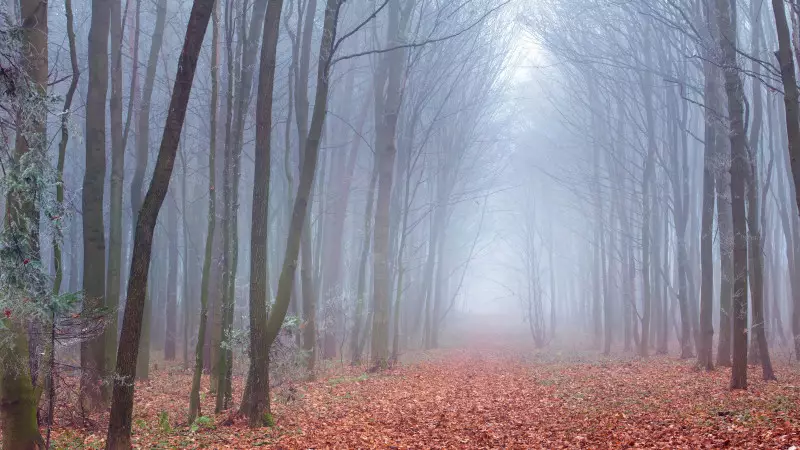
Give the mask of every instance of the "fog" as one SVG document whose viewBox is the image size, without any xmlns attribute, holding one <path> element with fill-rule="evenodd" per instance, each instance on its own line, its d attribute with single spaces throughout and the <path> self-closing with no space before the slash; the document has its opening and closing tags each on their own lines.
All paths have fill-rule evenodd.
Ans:
<svg viewBox="0 0 800 450">
<path fill-rule="evenodd" d="M 76 401 L 85 413 L 110 410 L 107 449 L 130 447 L 134 380 L 147 381 L 163 367 L 181 367 L 190 383 L 189 425 L 200 415 L 208 374 L 216 412 L 237 408 L 251 426 L 266 425 L 272 385 L 314 377 L 334 362 L 379 372 L 438 349 L 502 348 L 549 353 L 572 349 L 622 357 L 670 355 L 706 368 L 731 367 L 730 388 L 747 387 L 747 362 L 761 364 L 763 379 L 775 379 L 772 360 L 800 358 L 800 226 L 795 185 L 800 180 L 797 72 L 799 11 L 794 2 L 728 1 L 423 0 L 68 0 L 64 2 L 10 1 L 3 3 L 0 31 L 0 110 L 3 230 L 0 242 L 0 341 L 4 379 L 19 381 L 17 392 L 46 388 L 47 395 L 7 417 L 37 410 L 50 440 L 54 399 L 64 378 L 74 380 Z M 30 448 L 31 434 L 4 419 L 5 448 Z"/>
</svg>

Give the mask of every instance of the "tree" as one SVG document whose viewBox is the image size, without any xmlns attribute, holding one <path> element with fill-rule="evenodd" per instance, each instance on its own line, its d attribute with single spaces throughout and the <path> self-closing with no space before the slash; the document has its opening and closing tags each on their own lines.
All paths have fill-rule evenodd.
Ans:
<svg viewBox="0 0 800 450">
<path fill-rule="evenodd" d="M 303 163 L 293 208 L 290 228 L 282 267 L 278 283 L 276 298 L 266 325 L 263 341 L 265 351 L 271 348 L 282 326 L 289 306 L 297 264 L 297 259 L 300 249 L 301 236 L 308 211 L 308 203 L 314 180 L 319 151 L 319 147 L 327 108 L 330 69 L 335 48 L 337 25 L 341 0 L 327 0 L 324 17 L 322 37 L 320 47 L 314 108 L 303 154 Z M 259 382 L 265 386 L 264 397 L 252 406 L 250 417 L 253 425 L 253 418 L 262 422 L 270 418 L 269 395 L 269 383 L 267 379 Z M 266 361 L 267 375 L 269 366 L 268 354 L 258 356 Z M 255 417 L 256 408 L 264 409 Z M 255 378 L 252 392 L 256 392 Z"/>
<path fill-rule="evenodd" d="M 705 138 L 703 168 L 703 192 L 701 238 L 701 287 L 700 310 L 700 341 L 698 345 L 698 363 L 707 370 L 713 370 L 713 319 L 712 315 L 713 305 L 714 276 L 713 271 L 713 229 L 716 181 L 715 159 L 718 155 L 721 138 L 717 132 L 717 117 L 713 114 L 719 109 L 718 92 L 718 86 L 719 72 L 710 59 L 711 53 L 709 50 L 707 58 L 703 63 L 704 87 L 704 104 L 708 106 L 705 111 Z M 705 10 L 709 30 L 707 42 L 711 45 L 715 42 L 713 38 L 714 34 L 710 30 L 714 29 L 713 17 L 714 5 L 705 2 Z M 722 211 L 722 204 L 717 207 Z"/>
<path fill-rule="evenodd" d="M 166 0 L 158 0 L 156 7 L 156 19 L 150 47 L 137 118 L 136 131 L 136 164 L 134 174 L 131 180 L 130 191 L 131 216 L 134 218 L 138 217 L 143 201 L 142 195 L 150 142 L 150 116 L 151 102 L 155 81 L 156 71 L 166 23 Z M 147 379 L 149 375 L 150 319 L 152 308 L 151 301 L 146 301 L 147 311 L 144 317 L 141 345 L 138 355 L 137 368 L 136 372 L 139 379 Z M 131 235 L 136 235 L 137 219 L 132 219 L 131 224 L 133 229 Z"/>
<path fill-rule="evenodd" d="M 211 81 L 212 87 L 210 103 L 209 130 L 210 129 L 208 167 L 209 173 L 207 230 L 202 271 L 199 325 L 195 353 L 195 361 L 190 398 L 188 422 L 192 424 L 200 413 L 200 386 L 203 368 L 204 351 L 208 314 L 208 302 L 216 220 L 216 195 L 215 186 L 217 139 L 217 116 L 219 89 L 218 69 L 219 59 L 219 4 L 215 1 L 212 19 L 211 72 Z"/>
<path fill-rule="evenodd" d="M 194 0 L 175 79 L 169 110 L 153 177 L 138 216 L 134 244 L 130 275 L 128 282 L 127 298 L 119 348 L 117 355 L 117 376 L 114 381 L 111 414 L 106 442 L 106 450 L 131 449 L 131 420 L 138 348 L 140 337 L 154 229 L 159 211 L 166 195 L 177 151 L 199 55 L 212 12 L 214 0 Z"/>
<path fill-rule="evenodd" d="M 4 81 L 19 87 L 17 92 L 3 92 L 3 104 L 12 106 L 16 128 L 12 165 L 4 171 L 4 183 L 7 194 L 3 227 L 0 237 L 0 275 L 0 303 L 4 310 L 4 316 L 0 317 L 0 330 L 6 330 L 0 340 L 0 425 L 3 431 L 2 450 L 25 450 L 45 447 L 39 431 L 37 420 L 37 408 L 42 389 L 34 385 L 29 370 L 29 341 L 27 325 L 32 316 L 25 309 L 26 305 L 48 300 L 42 296 L 48 287 L 41 269 L 39 242 L 39 212 L 35 206 L 43 199 L 43 189 L 48 181 L 43 171 L 46 166 L 46 118 L 48 71 L 48 17 L 46 5 L 38 1 L 20 1 L 21 24 L 19 38 L 4 32 L 1 42 L 5 55 L 10 53 L 15 60 L 3 62 L 20 66 L 21 72 Z M 25 302 L 25 298 L 32 298 L 35 302 Z"/>
<path fill-rule="evenodd" d="M 89 83 L 86 104 L 86 129 L 85 133 L 86 155 L 82 197 L 84 250 L 83 268 L 84 316 L 98 314 L 105 306 L 105 231 L 103 213 L 103 204 L 106 162 L 106 140 L 105 117 L 108 82 L 108 43 L 111 0 L 92 0 L 92 17 L 89 38 L 89 49 L 90 61 L 88 73 Z M 100 407 L 104 402 L 101 384 L 105 369 L 105 341 L 102 336 L 81 343 L 81 405 L 84 410 L 92 411 Z"/>
<path fill-rule="evenodd" d="M 372 322 L 371 364 L 373 368 L 381 369 L 388 366 L 390 354 L 388 334 L 389 330 L 391 274 L 390 235 L 390 207 L 395 161 L 397 151 L 395 139 L 402 96 L 402 75 L 405 51 L 402 47 L 383 53 L 375 78 L 373 86 L 375 92 L 375 117 L 376 129 L 375 146 L 377 154 L 378 187 L 375 211 L 375 225 L 373 271 L 373 297 L 374 311 Z M 407 2 L 404 6 L 399 2 L 391 2 L 388 7 L 387 45 L 389 49 L 402 45 L 401 38 L 413 7 L 413 2 Z"/>
<path fill-rule="evenodd" d="M 731 197 L 733 228 L 733 308 L 732 343 L 733 367 L 730 386 L 733 389 L 747 389 L 747 355 L 748 309 L 747 302 L 748 282 L 747 278 L 748 244 L 748 235 L 745 209 L 745 182 L 749 168 L 746 146 L 744 123 L 744 93 L 737 62 L 736 33 L 736 6 L 724 0 L 716 0 L 716 6 L 719 31 L 719 44 L 722 56 L 725 92 L 727 97 L 730 132 L 731 154 Z"/>
<path fill-rule="evenodd" d="M 226 220 L 223 227 L 225 231 L 224 242 L 226 246 L 225 257 L 225 270 L 223 277 L 222 325 L 220 342 L 230 335 L 232 328 L 236 279 L 238 264 L 238 200 L 243 132 L 245 119 L 245 112 L 249 105 L 255 59 L 258 41 L 261 32 L 264 13 L 267 6 L 267 0 L 259 0 L 255 2 L 249 30 L 241 57 L 241 67 L 239 71 L 240 81 L 233 105 L 234 114 L 231 133 L 227 136 L 226 149 L 226 167 L 224 186 Z M 219 352 L 217 365 L 218 383 L 216 408 L 217 412 L 227 408 L 231 395 L 232 353 L 228 350 Z M 246 31 L 244 19 L 242 20 L 240 35 L 244 37 Z"/>
<path fill-rule="evenodd" d="M 800 210 L 800 187 L 800 115 L 798 103 L 799 97 L 795 71 L 795 66 L 792 54 L 792 42 L 786 17 L 784 1 L 778 0 L 772 0 L 772 4 L 775 20 L 778 43 L 778 50 L 776 54 L 780 68 L 780 72 L 784 95 L 785 115 L 788 144 L 788 150 L 795 189 L 795 201 Z M 796 359 L 800 360 L 800 296 L 797 292 L 793 292 L 793 305 L 792 326 L 794 337 L 794 344 Z"/>
<path fill-rule="evenodd" d="M 257 95 L 255 178 L 253 186 L 252 227 L 250 261 L 250 338 L 251 360 L 247 384 L 242 402 L 248 408 L 243 408 L 251 427 L 270 424 L 269 385 L 269 349 L 275 337 L 271 336 L 269 326 L 278 327 L 282 325 L 283 319 L 275 326 L 267 317 L 267 305 L 270 300 L 269 275 L 267 258 L 269 198 L 272 116 L 272 109 L 277 47 L 281 12 L 283 4 L 282 0 L 278 0 L 269 3 L 264 21 Z"/>
<path fill-rule="evenodd" d="M 111 72 L 111 87 L 109 103 L 111 146 L 110 203 L 108 249 L 105 301 L 109 314 L 109 318 L 105 336 L 105 367 L 114 367 L 117 342 L 117 314 L 121 285 L 122 249 L 122 210 L 125 154 L 122 117 L 122 45 L 121 0 L 112 0 L 110 8 Z"/>
</svg>

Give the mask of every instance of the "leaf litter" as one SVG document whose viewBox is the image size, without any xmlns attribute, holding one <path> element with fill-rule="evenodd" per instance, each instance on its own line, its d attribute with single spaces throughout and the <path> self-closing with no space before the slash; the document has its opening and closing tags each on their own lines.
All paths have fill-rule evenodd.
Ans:
<svg viewBox="0 0 800 450">
<path fill-rule="evenodd" d="M 417 361 L 380 373 L 365 373 L 362 368 L 336 366 L 315 381 L 285 385 L 273 391 L 272 411 L 277 426 L 250 430 L 244 420 L 235 416 L 235 409 L 214 416 L 214 396 L 207 393 L 209 380 L 204 376 L 203 419 L 191 424 L 185 423 L 191 373 L 170 367 L 152 372 L 152 381 L 137 384 L 133 442 L 137 448 L 281 449 L 332 448 L 436 449 L 554 448 L 754 448 L 785 449 L 800 445 L 800 371 L 789 365 L 777 365 L 778 382 L 761 382 L 759 368 L 750 366 L 748 391 L 732 392 L 727 389 L 730 369 L 721 368 L 709 373 L 697 370 L 692 363 L 660 355 L 646 360 L 622 359 L 593 360 L 540 358 L 509 351 L 442 350 L 423 354 Z M 56 448 L 102 448 L 105 429 L 101 419 L 92 427 L 75 428 L 65 421 L 57 423 L 54 433 Z M 241 378 L 234 379 L 234 400 L 243 387 Z"/>
</svg>

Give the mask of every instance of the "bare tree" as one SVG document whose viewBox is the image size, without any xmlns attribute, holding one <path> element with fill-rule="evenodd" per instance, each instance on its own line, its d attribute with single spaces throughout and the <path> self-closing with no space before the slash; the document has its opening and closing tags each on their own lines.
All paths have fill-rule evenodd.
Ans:
<svg viewBox="0 0 800 450">
<path fill-rule="evenodd" d="M 152 180 L 138 215 L 124 317 L 120 342 L 125 344 L 119 346 L 110 418 L 106 446 L 108 450 L 131 448 L 131 420 L 137 356 L 141 330 L 154 230 L 159 211 L 166 195 L 177 151 L 199 55 L 213 8 L 214 0 L 196 0 L 193 4 L 175 79 L 169 111 Z"/>
</svg>

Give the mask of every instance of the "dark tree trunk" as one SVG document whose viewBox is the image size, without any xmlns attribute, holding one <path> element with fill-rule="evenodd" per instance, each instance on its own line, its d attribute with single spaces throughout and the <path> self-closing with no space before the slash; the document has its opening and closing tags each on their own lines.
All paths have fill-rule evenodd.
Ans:
<svg viewBox="0 0 800 450">
<path fill-rule="evenodd" d="M 716 365 L 726 367 L 731 367 L 732 329 L 732 316 L 731 312 L 732 304 L 734 279 L 733 266 L 733 229 L 731 207 L 729 162 L 730 156 L 729 142 L 721 142 L 718 146 L 717 161 L 724 162 L 717 175 L 716 183 L 717 221 L 719 230 L 720 270 L 720 295 L 719 326 L 720 334 L 718 342 Z"/>
<path fill-rule="evenodd" d="M 781 79 L 783 84 L 786 126 L 788 142 L 788 151 L 790 160 L 796 203 L 800 209 L 800 170 L 800 117 L 798 101 L 798 90 L 795 72 L 795 64 L 793 58 L 791 37 L 785 13 L 785 2 L 781 0 L 772 0 L 779 48 L 776 54 L 780 67 Z M 793 289 L 793 303 L 792 326 L 796 359 L 800 360 L 800 294 Z"/>
<path fill-rule="evenodd" d="M 242 399 L 242 412 L 248 416 L 249 426 L 254 427 L 270 424 L 269 411 L 269 350 L 271 343 L 266 341 L 267 305 L 269 299 L 268 238 L 269 188 L 271 168 L 271 134 L 272 112 L 277 46 L 282 5 L 282 0 L 269 2 L 264 22 L 257 93 L 256 116 L 256 145 L 251 224 L 252 228 L 250 252 L 250 336 L 251 360 L 248 377 L 249 382 Z"/>
<path fill-rule="evenodd" d="M 303 165 L 300 175 L 297 193 L 293 207 L 291 221 L 282 270 L 279 279 L 275 303 L 270 313 L 263 340 L 264 344 L 265 375 L 262 381 L 254 379 L 252 392 L 256 392 L 256 382 L 264 386 L 264 391 L 258 395 L 263 399 L 251 407 L 251 415 L 257 409 L 263 412 L 256 417 L 257 423 L 264 424 L 270 420 L 268 369 L 268 351 L 278 335 L 288 309 L 297 266 L 297 259 L 300 249 L 301 236 L 309 209 L 308 204 L 314 180 L 319 151 L 319 145 L 326 115 L 329 84 L 329 75 L 340 5 L 340 0 L 327 0 L 319 56 L 316 92 L 313 112 L 303 156 Z M 277 36 L 277 22 L 274 30 Z"/>
<path fill-rule="evenodd" d="M 106 144 L 105 113 L 108 84 L 108 43 L 111 0 L 92 0 L 92 18 L 88 45 L 89 63 L 85 140 L 86 148 L 82 199 L 84 252 L 83 266 L 84 317 L 97 317 L 105 304 L 105 233 L 103 213 L 103 203 L 106 163 Z M 101 381 L 105 371 L 105 338 L 101 335 L 81 342 L 81 405 L 84 410 L 90 411 L 100 408 L 104 402 Z"/>
<path fill-rule="evenodd" d="M 748 313 L 747 301 L 748 283 L 747 277 L 748 269 L 748 238 L 745 202 L 745 181 L 749 170 L 744 123 L 744 93 L 737 63 L 736 34 L 737 23 L 736 18 L 736 5 L 726 0 L 716 0 L 716 9 L 719 31 L 719 44 L 722 50 L 724 82 L 728 103 L 731 151 L 731 198 L 733 233 L 733 326 L 732 331 L 733 351 L 733 366 L 730 385 L 731 389 L 747 389 L 747 343 Z"/>
<path fill-rule="evenodd" d="M 760 151 L 760 138 L 763 120 L 763 99 L 760 80 L 760 64 L 753 60 L 753 91 L 752 112 L 753 118 L 749 142 L 749 163 L 746 181 L 747 185 L 747 215 L 750 248 L 748 254 L 750 258 L 749 262 L 752 320 L 752 333 L 750 337 L 753 348 L 751 352 L 761 362 L 764 381 L 776 379 L 771 363 L 766 335 L 764 301 L 765 294 L 764 281 L 764 253 L 761 223 L 761 208 L 760 204 L 761 190 L 759 179 L 758 155 Z M 760 45 L 761 29 L 761 21 L 758 7 L 754 2 L 751 6 L 752 40 L 753 49 L 758 49 Z"/>
<path fill-rule="evenodd" d="M 151 183 L 138 215 L 124 317 L 119 348 L 117 356 L 117 376 L 115 380 L 106 446 L 106 450 L 126 450 L 131 448 L 131 432 L 134 386 L 138 348 L 144 309 L 145 296 L 154 230 L 158 214 L 167 192 L 188 104 L 197 62 L 213 7 L 214 0 L 195 0 L 191 12 L 182 51 L 180 56 L 163 136 Z"/>
<path fill-rule="evenodd" d="M 130 192 L 131 217 L 138 217 L 142 202 L 143 189 L 149 150 L 150 112 L 151 100 L 155 82 L 156 70 L 166 22 L 166 0 L 159 0 L 156 6 L 156 19 L 149 52 L 148 61 L 136 125 L 136 167 L 131 181 Z M 136 374 L 138 379 L 147 379 L 149 375 L 149 332 L 152 306 L 150 300 L 146 298 L 147 312 L 144 316 L 142 336 L 146 338 L 141 342 L 148 347 L 137 353 L 138 357 Z M 137 220 L 133 219 L 131 223 L 133 227 L 132 236 L 136 234 Z M 144 294 L 147 298 L 146 288 Z M 127 283 L 130 285 L 130 278 Z"/>
<path fill-rule="evenodd" d="M 44 447 L 44 442 L 39 432 L 37 420 L 37 411 L 40 389 L 32 379 L 36 372 L 26 370 L 31 363 L 28 333 L 22 317 L 6 316 L 0 318 L 0 324 L 4 327 L 3 336 L 0 340 L 0 428 L 3 432 L 2 443 L 3 450 L 31 450 Z M 25 95 L 31 95 L 32 101 L 21 100 L 22 104 L 14 107 L 24 108 L 25 118 L 18 123 L 13 159 L 17 176 L 33 168 L 34 175 L 42 169 L 30 166 L 46 158 L 46 114 L 44 97 L 47 93 L 48 71 L 48 20 L 47 3 L 36 0 L 20 1 L 20 12 L 22 17 L 21 54 L 22 68 L 30 86 L 25 88 Z M 11 244 L 9 240 L 14 239 L 13 246 L 20 251 L 10 253 L 15 260 L 3 261 L 20 267 L 26 260 L 39 262 L 41 256 L 39 246 L 39 213 L 31 197 L 36 196 L 32 192 L 41 180 L 18 180 L 14 183 L 22 186 L 8 189 L 4 215 L 5 222 L 0 230 L 4 243 Z M 37 293 L 46 286 L 19 286 Z M 4 171 L 4 177 L 10 175 Z"/>
<path fill-rule="evenodd" d="M 110 205 L 110 217 L 108 244 L 108 254 L 105 301 L 109 316 L 105 336 L 105 366 L 109 368 L 114 367 L 117 343 L 117 323 L 120 291 L 121 287 L 122 247 L 122 212 L 125 150 L 123 146 L 122 97 L 122 67 L 121 56 L 122 40 L 121 7 L 120 0 L 111 0 L 110 21 L 111 53 L 111 92 L 109 103 L 111 142 Z"/>
</svg>

